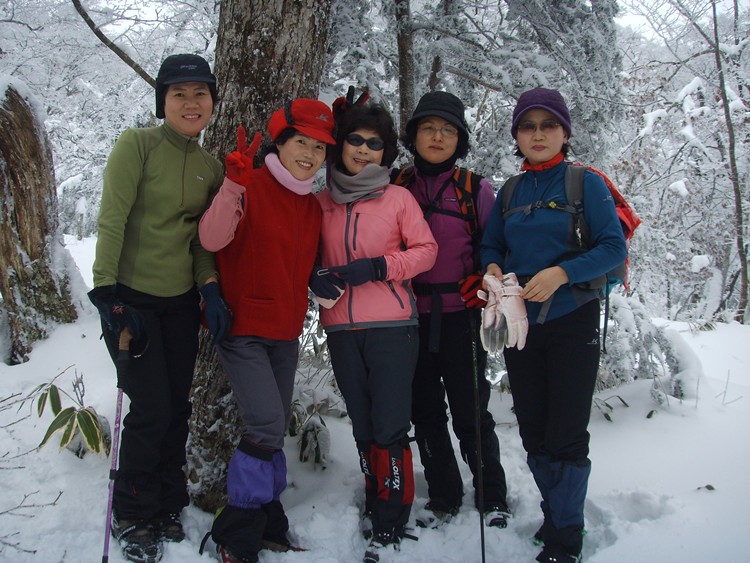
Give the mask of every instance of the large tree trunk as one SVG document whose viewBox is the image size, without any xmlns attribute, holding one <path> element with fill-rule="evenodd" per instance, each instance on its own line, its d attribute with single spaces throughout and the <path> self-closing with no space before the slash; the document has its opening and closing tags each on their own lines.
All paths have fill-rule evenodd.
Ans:
<svg viewBox="0 0 750 563">
<path fill-rule="evenodd" d="M 10 345 L 8 357 L 2 359 L 12 364 L 25 362 L 34 342 L 46 337 L 50 323 L 73 322 L 77 317 L 77 312 L 71 301 L 67 274 L 53 272 L 53 263 L 58 253 L 64 250 L 61 243 L 57 215 L 57 199 L 51 152 L 44 128 L 31 106 L 11 82 L 0 94 L 0 298 L 0 328 L 4 324 L 3 317 L 6 317 Z"/>
<path fill-rule="evenodd" d="M 284 105 L 288 100 L 299 97 L 317 97 L 327 46 L 332 0 L 228 0 L 222 3 L 215 67 L 221 101 L 212 125 L 206 136 L 206 149 L 220 157 L 236 148 L 236 127 L 243 123 L 248 129 L 248 138 L 257 130 L 264 130 L 272 112 Z M 188 450 L 188 466 L 193 502 L 204 510 L 213 511 L 226 502 L 226 466 L 240 437 L 242 426 L 228 382 L 222 371 L 210 340 L 203 331 L 193 387 L 193 412 Z"/>
<path fill-rule="evenodd" d="M 218 35 L 215 68 L 221 100 L 212 124 L 206 135 L 206 148 L 217 155 L 223 155 L 236 148 L 236 128 L 242 124 L 247 128 L 249 139 L 254 131 L 263 131 L 271 114 L 289 100 L 299 97 L 317 97 L 326 55 L 332 0 L 229 0 L 222 3 Z"/>
</svg>

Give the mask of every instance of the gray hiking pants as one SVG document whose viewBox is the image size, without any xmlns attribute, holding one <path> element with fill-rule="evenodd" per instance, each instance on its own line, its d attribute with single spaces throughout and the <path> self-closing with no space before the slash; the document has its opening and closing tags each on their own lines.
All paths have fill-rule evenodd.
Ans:
<svg viewBox="0 0 750 563">
<path fill-rule="evenodd" d="M 272 449 L 283 449 L 284 437 L 290 421 L 291 405 L 298 355 L 298 340 L 281 341 L 253 336 L 229 336 L 223 340 L 217 350 L 223 367 L 228 377 L 243 420 L 243 438 L 259 446 Z"/>
</svg>

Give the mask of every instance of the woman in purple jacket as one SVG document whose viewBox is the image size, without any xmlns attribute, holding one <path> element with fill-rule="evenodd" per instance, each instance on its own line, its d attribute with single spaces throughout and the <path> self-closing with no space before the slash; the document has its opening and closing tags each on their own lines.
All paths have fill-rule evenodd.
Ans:
<svg viewBox="0 0 750 563">
<path fill-rule="evenodd" d="M 395 181 L 406 186 L 421 205 L 439 248 L 435 266 L 413 279 L 419 313 L 420 335 L 419 357 L 413 385 L 412 420 L 428 487 L 429 501 L 417 517 L 418 526 L 435 527 L 450 520 L 459 510 L 463 497 L 463 484 L 449 434 L 446 398 L 450 407 L 453 429 L 459 441 L 462 457 L 468 463 L 473 475 L 475 505 L 484 512 L 486 525 L 504 528 L 510 515 L 506 501 L 507 487 L 493 418 L 488 409 L 490 386 L 484 376 L 487 354 L 477 343 L 476 327 L 479 323 L 479 308 L 485 303 L 475 297 L 481 281 L 478 259 L 478 242 L 494 203 L 493 189 L 483 177 L 471 197 L 478 230 L 472 234 L 467 227 L 471 220 L 461 209 L 457 190 L 462 176 L 455 162 L 467 155 L 469 148 L 469 133 L 461 100 L 448 92 L 429 92 L 422 97 L 406 127 L 405 146 L 414 156 L 413 174 L 397 174 L 405 180 Z M 475 412 L 480 410 L 481 469 L 477 467 Z M 484 499 L 479 497 L 478 482 L 479 470 L 483 480 Z M 474 404 L 474 377 L 478 384 L 479 405 Z"/>
<path fill-rule="evenodd" d="M 379 104 L 348 109 L 337 123 L 337 139 L 328 188 L 317 194 L 323 213 L 320 244 L 320 268 L 313 272 L 310 287 L 318 297 L 339 299 L 329 309 L 321 308 L 321 322 L 325 328 L 335 377 L 346 403 L 365 481 L 365 517 L 372 520 L 372 536 L 364 562 L 378 561 L 380 552 L 398 545 L 409 517 L 414 493 L 414 484 L 411 452 L 407 435 L 410 425 L 410 391 L 418 349 L 417 314 L 410 279 L 434 265 L 437 245 L 415 199 L 403 188 L 389 184 L 388 168 L 398 154 L 397 137 L 390 114 Z"/>
</svg>

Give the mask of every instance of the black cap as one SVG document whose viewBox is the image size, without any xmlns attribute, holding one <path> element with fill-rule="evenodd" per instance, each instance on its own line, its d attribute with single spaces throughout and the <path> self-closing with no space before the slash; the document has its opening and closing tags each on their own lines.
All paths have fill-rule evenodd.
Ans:
<svg viewBox="0 0 750 563">
<path fill-rule="evenodd" d="M 432 116 L 440 117 L 448 121 L 454 125 L 468 136 L 469 128 L 464 116 L 465 108 L 461 100 L 456 96 L 450 93 L 441 91 L 425 93 L 419 101 L 415 110 L 411 118 L 407 124 L 406 129 L 416 125 L 421 118 Z"/>
<path fill-rule="evenodd" d="M 200 56 L 192 54 L 176 54 L 166 58 L 160 67 L 156 82 L 156 118 L 164 119 L 164 106 L 165 94 L 169 85 L 187 82 L 202 82 L 208 85 L 214 104 L 217 98 L 216 85 L 216 78 L 212 73 L 208 62 Z"/>
<path fill-rule="evenodd" d="M 469 128 L 464 115 L 465 109 L 463 102 L 453 94 L 441 91 L 425 93 L 420 99 L 412 115 L 405 128 L 405 136 L 401 138 L 405 146 L 412 154 L 416 154 L 415 142 L 417 125 L 422 118 L 433 116 L 443 118 L 458 128 L 459 138 L 455 154 L 456 158 L 464 158 L 469 152 Z"/>
</svg>

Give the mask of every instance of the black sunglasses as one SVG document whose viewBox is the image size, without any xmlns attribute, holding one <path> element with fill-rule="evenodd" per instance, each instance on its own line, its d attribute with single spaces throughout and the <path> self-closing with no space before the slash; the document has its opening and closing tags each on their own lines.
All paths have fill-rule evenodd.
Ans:
<svg viewBox="0 0 750 563">
<path fill-rule="evenodd" d="M 384 141 L 377 137 L 373 137 L 366 139 L 361 136 L 357 134 L 348 134 L 345 139 L 349 144 L 355 147 L 361 146 L 362 144 L 366 144 L 368 148 L 374 151 L 379 151 L 384 149 L 385 145 Z"/>
</svg>

